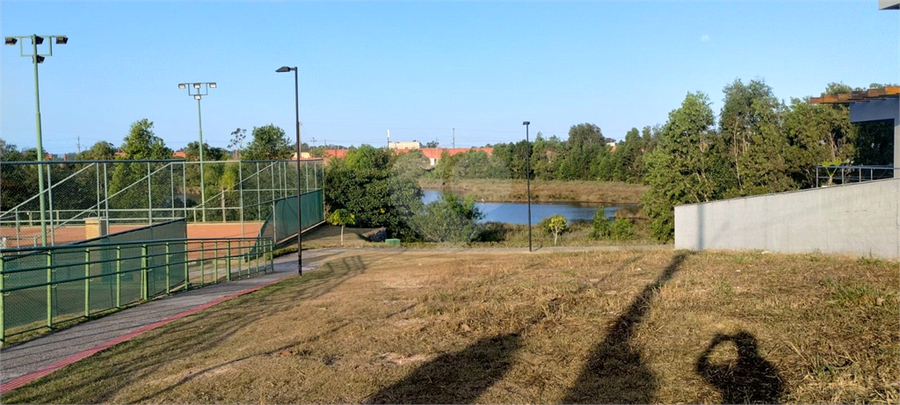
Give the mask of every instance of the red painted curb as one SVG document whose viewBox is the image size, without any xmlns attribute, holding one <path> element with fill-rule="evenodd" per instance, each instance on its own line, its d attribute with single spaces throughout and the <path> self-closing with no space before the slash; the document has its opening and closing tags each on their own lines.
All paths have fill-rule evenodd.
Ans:
<svg viewBox="0 0 900 405">
<path fill-rule="evenodd" d="M 259 286 L 228 295 L 154 323 L 149 325 L 144 326 L 121 336 L 109 340 L 99 345 L 76 354 L 33 372 L 17 378 L 7 383 L 0 385 L 0 394 L 4 394 L 11 390 L 18 388 L 32 381 L 45 376 L 65 366 L 76 362 L 115 345 L 131 339 L 138 335 L 200 311 L 238 296 L 248 294 L 281 281 L 289 277 L 284 277 Z"/>
</svg>

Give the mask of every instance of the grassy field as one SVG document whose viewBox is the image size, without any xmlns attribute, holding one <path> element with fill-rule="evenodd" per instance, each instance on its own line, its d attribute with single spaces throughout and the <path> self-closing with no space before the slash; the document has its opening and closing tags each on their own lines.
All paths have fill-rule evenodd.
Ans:
<svg viewBox="0 0 900 405">
<path fill-rule="evenodd" d="M 814 255 L 787 255 L 752 253 L 696 253 L 627 250 L 589 253 L 454 252 L 425 251 L 345 253 L 316 271 L 227 302 L 142 335 L 4 395 L 3 403 L 625 403 L 711 403 L 752 401 L 802 403 L 897 403 L 900 353 L 897 262 Z"/>
<path fill-rule="evenodd" d="M 601 203 L 606 203 L 614 205 L 639 203 L 641 195 L 647 190 L 646 186 L 621 182 L 571 181 L 536 181 L 531 181 L 531 201 L 542 202 L 567 201 Z M 525 180 L 455 180 L 449 183 L 439 179 L 423 179 L 419 182 L 421 188 L 427 190 L 449 190 L 461 195 L 475 194 L 478 199 L 490 202 L 523 202 L 527 200 Z"/>
</svg>

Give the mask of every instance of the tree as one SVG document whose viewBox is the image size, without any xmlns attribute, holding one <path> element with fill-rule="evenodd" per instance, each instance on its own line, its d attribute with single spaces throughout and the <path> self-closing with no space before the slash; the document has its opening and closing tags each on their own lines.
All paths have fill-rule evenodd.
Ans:
<svg viewBox="0 0 900 405">
<path fill-rule="evenodd" d="M 563 216 L 557 214 L 550 217 L 548 217 L 541 221 L 540 225 L 548 234 L 552 234 L 554 237 L 554 245 L 557 245 L 558 236 L 562 233 L 567 229 L 567 219 Z"/>
<path fill-rule="evenodd" d="M 425 146 L 423 147 L 428 148 L 438 148 L 439 146 L 439 142 L 435 139 L 436 140 L 426 142 Z"/>
<path fill-rule="evenodd" d="M 816 183 L 816 167 L 827 161 L 851 162 L 855 153 L 856 132 L 849 120 L 849 109 L 842 105 L 809 104 L 808 100 L 792 99 L 791 105 L 784 115 L 783 134 L 791 146 L 786 152 L 785 156 L 791 169 L 789 174 L 799 187 L 813 187 Z"/>
<path fill-rule="evenodd" d="M 343 236 L 344 234 L 344 227 L 347 225 L 353 225 L 355 222 L 355 216 L 349 211 L 345 209 L 338 209 L 331 213 L 328 218 L 328 222 L 334 225 L 341 225 L 341 246 L 345 245 L 344 244 Z"/>
<path fill-rule="evenodd" d="M 268 160 L 287 159 L 291 157 L 294 152 L 292 149 L 290 141 L 286 138 L 284 130 L 272 124 L 259 127 L 254 127 L 252 131 L 252 140 L 244 152 L 244 158 L 248 160 Z"/>
<path fill-rule="evenodd" d="M 392 171 L 391 156 L 389 151 L 362 148 L 352 149 L 344 159 L 332 159 L 326 167 L 324 191 L 326 205 L 329 211 L 345 208 L 355 214 L 357 224 L 364 227 L 385 227 L 392 236 L 410 240 L 415 239 L 415 233 L 410 229 L 408 220 L 422 208 L 421 191 L 416 180 L 410 176 L 400 175 Z M 381 153 L 387 153 L 387 159 L 382 159 Z"/>
<path fill-rule="evenodd" d="M 231 139 L 229 143 L 228 148 L 236 152 L 235 156 L 237 159 L 241 159 L 241 152 L 243 149 L 243 143 L 246 137 L 246 129 L 236 128 L 231 134 Z"/>
<path fill-rule="evenodd" d="M 428 159 L 421 150 L 412 150 L 408 152 L 399 154 L 394 157 L 394 162 L 392 166 L 392 171 L 395 176 L 406 176 L 411 178 L 417 180 L 425 175 L 426 170 L 429 166 L 429 161 Z"/>
<path fill-rule="evenodd" d="M 783 105 L 775 98 L 772 88 L 759 80 L 752 80 L 745 86 L 739 79 L 724 87 L 725 98 L 720 117 L 720 131 L 718 139 L 722 143 L 721 148 L 727 151 L 731 168 L 730 180 L 726 182 L 732 186 L 724 192 L 729 196 L 742 196 L 785 191 L 795 187 L 789 175 L 788 163 L 785 157 L 789 144 L 781 129 Z"/>
<path fill-rule="evenodd" d="M 208 144 L 204 143 L 203 152 L 204 161 L 216 161 L 227 160 L 229 156 L 228 152 L 225 149 L 217 147 L 210 147 Z M 184 150 L 185 154 L 185 160 L 190 161 L 199 161 L 199 141 L 195 141 L 187 144 Z"/>
<path fill-rule="evenodd" d="M 143 181 L 139 185 L 137 182 L 146 178 L 161 164 L 157 163 L 150 163 L 125 162 L 116 165 L 109 188 L 110 198 L 111 207 L 119 209 L 128 209 L 149 208 L 146 204 L 159 207 L 163 206 L 167 195 L 164 184 L 148 182 L 151 188 L 149 191 Z M 124 139 L 123 145 L 120 149 L 125 155 L 123 160 L 159 160 L 172 159 L 172 150 L 167 147 L 162 139 L 156 136 L 152 129 L 154 124 L 145 118 L 132 124 L 128 135 Z M 147 197 L 148 191 L 150 195 L 149 202 Z"/>
<path fill-rule="evenodd" d="M 607 143 L 613 140 L 604 137 L 599 127 L 593 124 L 584 123 L 570 127 L 565 156 L 559 170 L 559 180 L 589 180 L 607 177 L 608 163 L 595 162 L 605 151 L 608 158 L 608 150 Z"/>
<path fill-rule="evenodd" d="M 131 125 L 129 135 L 124 139 L 124 143 L 120 149 L 124 154 L 124 159 L 129 160 L 149 160 L 154 159 L 158 160 L 171 159 L 173 151 L 165 146 L 163 139 L 156 136 L 153 130 L 153 123 L 145 118 L 135 122 Z"/>
<path fill-rule="evenodd" d="M 77 160 L 111 160 L 115 159 L 116 148 L 110 142 L 100 141 L 93 145 L 90 149 L 82 152 L 77 155 Z"/>
<path fill-rule="evenodd" d="M 669 113 L 669 118 L 660 135 L 658 147 L 646 157 L 647 171 L 645 180 L 650 187 L 642 197 L 644 208 L 651 220 L 651 226 L 654 236 L 661 241 L 671 240 L 674 233 L 674 205 L 710 201 L 719 197 L 716 179 L 725 173 L 725 162 L 720 158 L 721 154 L 713 149 L 714 133 L 712 129 L 715 120 L 708 97 L 701 92 L 688 93 L 680 108 Z"/>
<path fill-rule="evenodd" d="M 592 218 L 592 230 L 588 237 L 592 239 L 608 238 L 611 233 L 611 225 L 606 213 L 605 207 L 602 205 L 597 208 L 597 210 Z"/>
<path fill-rule="evenodd" d="M 16 145 L 10 144 L 0 138 L 0 161 L 17 161 L 22 160 L 22 155 L 17 149 Z"/>
<path fill-rule="evenodd" d="M 482 231 L 477 221 L 483 218 L 483 214 L 475 205 L 474 196 L 470 195 L 461 200 L 451 192 L 444 192 L 439 200 L 427 204 L 411 221 L 413 229 L 426 241 L 438 243 L 444 242 L 467 243 L 476 240 Z"/>
</svg>

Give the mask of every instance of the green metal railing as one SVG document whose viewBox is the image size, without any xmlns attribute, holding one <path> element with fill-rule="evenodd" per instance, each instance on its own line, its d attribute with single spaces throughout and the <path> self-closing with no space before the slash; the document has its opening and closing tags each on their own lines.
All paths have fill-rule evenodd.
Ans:
<svg viewBox="0 0 900 405">
<path fill-rule="evenodd" d="M 167 239 L 30 248 L 0 249 L 0 343 L 5 343 L 10 336 L 45 328 L 53 328 L 59 324 L 113 310 L 176 292 L 249 276 L 273 268 L 274 241 L 268 238 L 222 238 L 192 239 Z"/>
</svg>

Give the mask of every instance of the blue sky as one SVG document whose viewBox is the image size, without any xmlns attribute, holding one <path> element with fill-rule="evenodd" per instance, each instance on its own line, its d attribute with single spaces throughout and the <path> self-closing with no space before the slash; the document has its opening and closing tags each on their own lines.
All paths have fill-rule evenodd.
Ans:
<svg viewBox="0 0 900 405">
<path fill-rule="evenodd" d="M 177 83 L 212 80 L 218 84 L 202 102 L 204 142 L 226 148 L 234 129 L 276 124 L 294 139 L 294 75 L 274 72 L 280 65 L 298 66 L 303 142 L 384 146 L 389 128 L 392 140 L 438 140 L 443 147 L 451 146 L 454 127 L 457 148 L 524 139 L 523 120 L 531 121 L 530 133 L 565 138 L 572 124 L 596 123 L 607 137 L 621 139 L 630 128 L 664 123 L 688 92 L 701 91 L 709 95 L 717 114 L 722 104 L 722 88 L 736 79 L 764 79 L 781 99 L 819 95 L 830 81 L 863 87 L 873 82 L 900 83 L 900 11 L 878 11 L 876 0 L 780 2 L 725 1 L 612 2 L 409 2 L 203 1 L 139 2 L 135 1 L 53 2 L 3 0 L 0 4 L 0 32 L 3 36 L 64 34 L 70 38 L 39 66 L 44 149 L 52 153 L 75 152 L 79 137 L 82 150 L 101 140 L 120 146 L 132 123 L 145 117 L 155 123 L 155 133 L 175 150 L 198 138 L 197 103 Z M 10 45 L 0 53 L 0 138 L 23 149 L 36 146 L 33 64 Z"/>
</svg>

